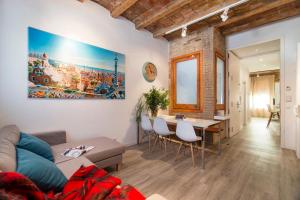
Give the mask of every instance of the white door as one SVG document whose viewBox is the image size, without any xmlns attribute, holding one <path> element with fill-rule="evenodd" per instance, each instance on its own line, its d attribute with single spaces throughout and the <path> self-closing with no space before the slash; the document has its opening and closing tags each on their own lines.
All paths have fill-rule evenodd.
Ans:
<svg viewBox="0 0 300 200">
<path fill-rule="evenodd" d="M 240 130 L 240 123 L 241 101 L 241 95 L 240 90 L 241 92 L 240 79 L 240 62 L 239 58 L 229 51 L 229 56 L 228 61 L 229 67 L 228 65 L 229 73 L 229 104 L 230 124 L 230 137 L 231 137 L 237 134 Z"/>
<path fill-rule="evenodd" d="M 298 58 L 297 75 L 297 92 L 296 109 L 297 118 L 296 127 L 296 153 L 298 158 L 300 158 L 300 43 L 298 43 L 298 52 L 297 56 Z"/>
</svg>

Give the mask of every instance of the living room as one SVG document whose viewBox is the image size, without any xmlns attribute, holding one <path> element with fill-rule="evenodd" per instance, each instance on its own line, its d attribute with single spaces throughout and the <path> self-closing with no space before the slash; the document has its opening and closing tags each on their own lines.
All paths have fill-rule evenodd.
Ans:
<svg viewBox="0 0 300 200">
<path fill-rule="evenodd" d="M 299 199 L 300 171 L 300 157 L 299 98 L 299 60 L 300 4 L 297 0 L 241 0 L 206 1 L 188 0 L 161 1 L 137 0 L 0 0 L 0 126 L 17 125 L 0 133 L 0 138 L 15 135 L 13 148 L 14 167 L 9 170 L 1 165 L 6 160 L 0 160 L 0 169 L 4 175 L 6 171 L 18 171 L 18 154 L 23 137 L 33 134 L 55 148 L 50 147 L 59 169 L 69 169 L 63 173 L 68 182 L 81 165 L 102 167 L 113 177 L 122 180 L 121 188 L 129 184 L 137 197 L 124 199 L 237 199 L 250 197 L 260 199 Z M 228 64 L 228 51 L 276 39 L 280 39 L 280 100 L 280 135 L 268 135 L 268 129 L 250 123 L 234 136 L 229 135 L 236 118 L 230 112 L 237 103 L 230 98 L 230 70 Z M 192 143 L 176 136 L 179 121 L 191 122 L 197 135 Z M 95 147 L 67 164 L 70 158 L 60 154 L 75 147 L 84 148 L 90 146 Z M 169 135 L 159 134 L 154 127 L 156 116 L 167 124 Z M 152 88 L 164 97 L 163 102 L 151 110 Z M 15 194 L 9 187 L 1 186 L 2 194 Z M 150 121 L 151 134 L 145 128 L 142 118 Z M 0 159 L 6 158 L 1 148 Z M 183 66 L 190 70 L 179 70 Z M 43 79 L 36 78 L 42 75 Z"/>
</svg>

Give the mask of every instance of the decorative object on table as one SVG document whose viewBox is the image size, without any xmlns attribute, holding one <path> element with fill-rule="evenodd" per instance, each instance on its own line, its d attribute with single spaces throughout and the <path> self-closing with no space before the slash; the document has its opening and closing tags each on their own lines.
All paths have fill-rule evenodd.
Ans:
<svg viewBox="0 0 300 200">
<path fill-rule="evenodd" d="M 168 90 L 162 89 L 158 89 L 154 87 L 153 87 L 146 93 L 144 93 L 146 107 L 148 111 L 149 109 L 152 117 L 156 117 L 159 109 L 166 110 L 169 104 L 168 94 Z"/>
<path fill-rule="evenodd" d="M 28 30 L 28 48 L 29 52 L 28 59 L 28 76 L 29 80 L 28 89 L 28 98 L 45 98 L 68 99 L 125 99 L 125 55 L 98 47 L 73 40 L 60 36 L 29 27 Z"/>
<path fill-rule="evenodd" d="M 143 71 L 143 75 L 146 81 L 151 82 L 153 82 L 156 78 L 157 74 L 157 70 L 156 66 L 152 63 L 150 62 L 146 62 L 143 66 L 142 73 Z"/>
<path fill-rule="evenodd" d="M 176 114 L 175 118 L 181 120 L 182 120 L 186 117 L 182 114 Z"/>
</svg>

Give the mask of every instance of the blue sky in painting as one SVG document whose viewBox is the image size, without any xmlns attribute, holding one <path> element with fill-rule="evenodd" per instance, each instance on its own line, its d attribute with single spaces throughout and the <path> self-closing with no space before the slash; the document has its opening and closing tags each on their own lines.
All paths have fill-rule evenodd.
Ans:
<svg viewBox="0 0 300 200">
<path fill-rule="evenodd" d="M 40 53 L 38 54 L 46 53 L 50 59 L 52 59 L 68 63 L 100 68 L 111 70 L 114 70 L 114 61 L 116 54 L 118 58 L 118 71 L 123 72 L 125 71 L 125 58 L 124 54 L 122 54 L 91 45 L 70 39 L 57 35 L 46 32 L 30 27 L 28 29 L 28 38 L 29 42 L 28 47 L 29 49 L 29 53 Z"/>
</svg>

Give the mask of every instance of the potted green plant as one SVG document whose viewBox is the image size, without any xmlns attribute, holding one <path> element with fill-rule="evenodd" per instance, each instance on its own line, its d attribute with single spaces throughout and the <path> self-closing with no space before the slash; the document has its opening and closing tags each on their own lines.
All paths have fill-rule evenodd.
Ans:
<svg viewBox="0 0 300 200">
<path fill-rule="evenodd" d="M 157 89 L 156 87 L 152 87 L 148 92 L 143 95 L 145 99 L 145 105 L 147 110 L 150 110 L 151 114 L 152 117 L 156 117 L 159 109 L 166 110 L 168 105 L 169 105 L 168 92 L 167 90 L 163 89 Z"/>
<path fill-rule="evenodd" d="M 137 144 L 139 144 L 139 139 L 140 141 L 139 136 L 140 135 L 139 132 L 140 128 L 141 116 L 144 111 L 146 111 L 146 108 L 144 96 L 141 96 L 139 99 L 137 105 L 136 103 L 135 111 L 136 115 L 135 116 L 137 124 Z"/>
</svg>

